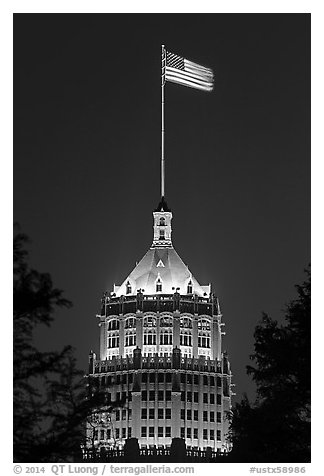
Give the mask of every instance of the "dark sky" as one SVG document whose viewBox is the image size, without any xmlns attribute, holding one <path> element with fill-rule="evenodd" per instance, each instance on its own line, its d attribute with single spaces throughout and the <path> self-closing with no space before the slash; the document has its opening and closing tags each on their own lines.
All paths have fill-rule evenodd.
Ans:
<svg viewBox="0 0 324 476">
<path fill-rule="evenodd" d="M 303 270 L 310 261 L 310 14 L 14 14 L 14 218 L 31 238 L 31 265 L 40 271 L 50 272 L 55 283 L 74 304 L 72 309 L 57 312 L 55 323 L 50 330 L 38 330 L 37 339 L 41 349 L 57 348 L 69 343 L 75 347 L 80 367 L 86 369 L 89 349 L 98 350 L 99 331 L 95 315 L 99 311 L 102 292 L 123 281 L 152 243 L 152 211 L 158 204 L 160 193 L 160 54 L 162 42 L 171 51 L 214 69 L 216 79 L 214 92 L 206 93 L 170 83 L 166 85 L 166 198 L 173 212 L 173 243 L 176 250 L 201 284 L 211 283 L 220 300 L 227 334 L 223 342 L 230 355 L 238 399 L 244 391 L 253 392 L 253 386 L 245 371 L 253 345 L 254 328 L 263 310 L 278 318 L 285 303 L 295 295 L 294 284 L 303 281 Z"/>
</svg>

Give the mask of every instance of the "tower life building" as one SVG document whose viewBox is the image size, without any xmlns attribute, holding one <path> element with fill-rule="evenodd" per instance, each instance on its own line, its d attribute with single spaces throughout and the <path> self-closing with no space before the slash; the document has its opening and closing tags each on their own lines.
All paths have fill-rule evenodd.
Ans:
<svg viewBox="0 0 324 476">
<path fill-rule="evenodd" d="M 153 214 L 154 223 L 153 243 L 145 255 L 119 287 L 115 285 L 112 294 L 103 296 L 101 311 L 98 316 L 100 331 L 100 353 L 99 358 L 91 351 L 89 358 L 89 377 L 100 388 L 106 388 L 108 402 L 121 398 L 127 399 L 124 407 L 116 408 L 107 418 L 98 419 L 96 425 L 88 428 L 88 433 L 95 429 L 94 441 L 96 445 L 108 448 L 123 446 L 127 438 L 137 438 L 140 447 L 169 447 L 173 438 L 184 438 L 186 446 L 192 449 L 205 449 L 209 447 L 214 451 L 225 452 L 229 450 L 227 435 L 229 425 L 228 416 L 231 409 L 231 372 L 227 354 L 222 351 L 222 316 L 218 299 L 211 291 L 211 285 L 200 285 L 174 249 L 171 238 L 171 227 L 172 213 L 163 197 Z"/>
</svg>

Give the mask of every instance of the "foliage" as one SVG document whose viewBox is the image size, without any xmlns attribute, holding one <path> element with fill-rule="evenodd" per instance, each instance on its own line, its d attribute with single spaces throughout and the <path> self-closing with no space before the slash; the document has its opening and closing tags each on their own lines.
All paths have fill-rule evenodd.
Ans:
<svg viewBox="0 0 324 476">
<path fill-rule="evenodd" d="M 29 238 L 18 231 L 14 237 L 13 255 L 14 267 L 13 297 L 14 311 L 14 370 L 13 374 L 14 406 L 14 462 L 49 462 L 72 461 L 80 451 L 80 445 L 85 440 L 85 421 L 96 409 L 112 410 L 105 404 L 106 393 L 86 382 L 83 372 L 77 369 L 72 347 L 66 346 L 60 351 L 40 352 L 33 345 L 33 331 L 38 324 L 50 325 L 54 318 L 55 310 L 60 307 L 70 308 L 71 303 L 63 297 L 62 291 L 54 287 L 50 275 L 28 268 L 28 253 L 25 248 Z M 114 404 L 121 405 L 122 401 Z"/>
<path fill-rule="evenodd" d="M 284 317 L 284 324 L 280 325 L 265 313 L 256 328 L 254 335 L 255 339 L 254 352 L 251 356 L 255 366 L 247 366 L 247 373 L 251 375 L 257 386 L 257 399 L 252 405 L 246 396 L 233 409 L 231 428 L 231 436 L 233 447 L 232 460 L 255 462 L 305 462 L 310 461 L 310 362 L 311 355 L 310 338 L 311 290 L 310 267 L 306 271 L 306 279 L 304 283 L 296 286 L 298 296 L 286 306 Z"/>
</svg>

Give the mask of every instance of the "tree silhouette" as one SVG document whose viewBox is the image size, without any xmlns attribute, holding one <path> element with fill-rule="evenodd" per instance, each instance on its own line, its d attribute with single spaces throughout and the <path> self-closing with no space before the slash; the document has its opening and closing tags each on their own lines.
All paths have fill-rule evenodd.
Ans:
<svg viewBox="0 0 324 476">
<path fill-rule="evenodd" d="M 231 426 L 231 437 L 233 445 L 231 460 L 251 462 L 310 462 L 310 362 L 311 356 L 310 339 L 311 287 L 310 266 L 306 271 L 306 279 L 302 284 L 296 286 L 298 296 L 286 306 L 284 317 L 285 323 L 281 325 L 266 314 L 264 314 L 254 333 L 255 340 L 254 351 L 251 357 L 255 365 L 247 366 L 247 373 L 251 375 L 257 386 L 257 398 L 253 406 L 245 395 L 241 403 L 234 405 Z"/>
<path fill-rule="evenodd" d="M 41 352 L 36 349 L 33 343 L 33 329 L 39 324 L 50 326 L 54 318 L 55 310 L 60 307 L 70 308 L 71 302 L 64 298 L 62 291 L 54 287 L 50 275 L 28 268 L 28 253 L 25 248 L 30 239 L 20 231 L 17 224 L 13 247 L 14 280 L 13 284 L 14 354 L 13 390 L 14 398 L 14 425 L 13 445 L 15 462 L 54 462 L 80 460 L 80 446 L 85 440 L 85 427 L 87 419 L 95 412 L 112 410 L 113 406 L 122 406 L 124 401 L 117 401 L 107 406 L 105 389 L 98 388 L 95 382 L 85 378 L 84 373 L 77 369 L 73 349 L 69 346 L 64 347 L 61 351 Z"/>
</svg>

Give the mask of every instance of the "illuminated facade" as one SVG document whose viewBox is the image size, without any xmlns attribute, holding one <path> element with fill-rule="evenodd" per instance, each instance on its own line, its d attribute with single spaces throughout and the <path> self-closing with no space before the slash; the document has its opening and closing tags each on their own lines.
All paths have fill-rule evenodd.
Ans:
<svg viewBox="0 0 324 476">
<path fill-rule="evenodd" d="M 95 431 L 93 440 L 97 445 L 107 447 L 121 447 L 127 438 L 137 438 L 140 447 L 169 447 L 173 438 L 183 438 L 187 447 L 225 452 L 229 449 L 226 437 L 229 423 L 227 416 L 231 408 L 231 371 L 227 356 L 222 350 L 222 316 L 218 300 L 211 291 L 211 285 L 201 286 L 173 248 L 171 237 L 172 213 L 163 197 L 154 213 L 153 242 L 146 254 L 120 286 L 114 286 L 112 294 L 103 296 L 101 312 L 98 316 L 100 331 L 100 353 L 99 358 L 92 352 L 89 358 L 89 376 L 98 383 L 98 387 L 106 389 L 108 402 L 125 397 L 127 401 L 126 405 L 99 419 L 87 432 Z"/>
</svg>

